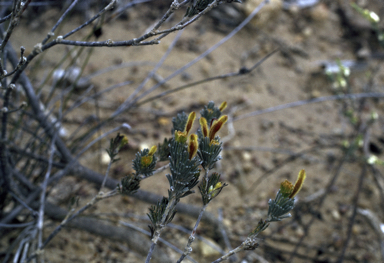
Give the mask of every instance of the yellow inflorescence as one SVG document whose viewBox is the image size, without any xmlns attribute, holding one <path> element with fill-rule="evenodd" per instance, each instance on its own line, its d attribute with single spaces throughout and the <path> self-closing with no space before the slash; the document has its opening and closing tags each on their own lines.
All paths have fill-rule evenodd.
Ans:
<svg viewBox="0 0 384 263">
<path fill-rule="evenodd" d="M 196 113 L 195 112 L 191 112 L 188 117 L 188 118 L 184 131 L 185 133 L 186 131 L 186 135 L 188 135 L 192 128 L 193 124 L 194 121 L 196 117 Z"/>
<path fill-rule="evenodd" d="M 207 125 L 207 120 L 203 117 L 201 117 L 199 121 L 200 123 L 202 133 L 204 137 L 208 137 L 209 132 L 208 123 Z"/>
<path fill-rule="evenodd" d="M 153 156 L 157 150 L 157 146 L 155 145 L 156 146 L 152 146 L 148 154 L 148 156 Z"/>
<path fill-rule="evenodd" d="M 306 177 L 306 174 L 304 169 L 302 169 L 299 173 L 295 184 L 294 185 L 290 182 L 287 180 L 281 183 L 280 187 L 280 191 L 283 196 L 283 197 L 287 197 L 291 199 L 295 197 L 297 193 L 301 190 L 303 184 Z"/>
<path fill-rule="evenodd" d="M 190 137 L 188 146 L 189 158 L 190 160 L 194 158 L 197 153 L 198 149 L 198 138 L 196 134 L 191 134 Z"/>
<path fill-rule="evenodd" d="M 292 183 L 287 180 L 285 180 L 285 181 L 281 183 L 280 190 L 281 194 L 285 197 L 291 196 L 290 195 L 293 191 L 294 187 Z"/>
<path fill-rule="evenodd" d="M 292 192 L 289 197 L 290 198 L 294 198 L 296 195 L 301 189 L 303 184 L 306 177 L 306 174 L 304 169 L 303 169 L 299 172 L 298 177 L 294 186 L 294 188 Z"/>
<path fill-rule="evenodd" d="M 182 143 L 186 143 L 187 139 L 188 139 L 188 135 L 192 128 L 193 124 L 194 121 L 196 117 L 196 113 L 195 112 L 191 112 L 188 117 L 188 119 L 186 125 L 184 129 L 184 131 L 175 131 L 175 140 L 178 142 Z"/>
<path fill-rule="evenodd" d="M 215 137 L 217 133 L 223 126 L 227 121 L 229 116 L 225 115 L 223 116 L 222 116 L 217 120 L 214 121 L 209 131 L 209 135 L 210 141 L 214 140 Z"/>
<path fill-rule="evenodd" d="M 207 121 L 204 117 L 201 117 L 199 121 L 200 122 L 201 130 L 203 134 L 204 137 L 209 137 L 210 139 L 210 143 L 215 144 L 213 141 L 217 133 L 227 121 L 229 116 L 225 115 L 214 121 L 210 129 L 208 128 Z"/>
<path fill-rule="evenodd" d="M 147 167 L 152 163 L 154 154 L 155 154 L 157 150 L 157 146 L 152 146 L 150 150 L 149 149 L 149 153 L 145 156 L 141 157 L 141 161 L 140 159 L 141 164 L 143 167 Z"/>
<path fill-rule="evenodd" d="M 227 102 L 225 101 L 223 102 L 222 103 L 219 108 L 220 111 L 222 112 L 227 106 Z"/>
<path fill-rule="evenodd" d="M 141 164 L 143 167 L 147 167 L 151 164 L 153 160 L 153 156 L 145 156 L 141 157 Z"/>
<path fill-rule="evenodd" d="M 120 147 L 124 146 L 124 145 L 128 144 L 129 140 L 128 140 L 127 136 L 124 135 L 123 139 L 121 140 Z"/>
</svg>

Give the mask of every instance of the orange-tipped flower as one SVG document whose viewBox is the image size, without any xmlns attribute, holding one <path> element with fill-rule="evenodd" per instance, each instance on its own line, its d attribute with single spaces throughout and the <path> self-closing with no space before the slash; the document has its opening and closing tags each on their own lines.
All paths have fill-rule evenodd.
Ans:
<svg viewBox="0 0 384 263">
<path fill-rule="evenodd" d="M 140 161 L 142 166 L 144 167 L 148 167 L 152 162 L 153 160 L 153 156 L 150 156 L 149 155 L 141 157 L 141 161 Z"/>
<path fill-rule="evenodd" d="M 219 108 L 220 111 L 222 112 L 227 106 L 227 102 L 225 101 L 223 102 L 222 102 Z"/>
<path fill-rule="evenodd" d="M 155 145 L 156 146 L 152 146 L 148 154 L 148 156 L 153 156 L 157 150 L 157 146 Z"/>
<path fill-rule="evenodd" d="M 192 128 L 193 124 L 194 121 L 196 117 L 196 113 L 195 112 L 191 112 L 188 117 L 188 119 L 183 132 L 181 131 L 175 131 L 175 140 L 181 143 L 186 143 L 188 136 L 188 135 Z"/>
<path fill-rule="evenodd" d="M 184 131 L 185 133 L 186 131 L 186 135 L 188 135 L 192 128 L 193 124 L 194 121 L 196 117 L 196 113 L 195 112 L 191 112 L 188 117 L 188 118 Z"/>
<path fill-rule="evenodd" d="M 175 139 L 177 142 L 184 143 L 187 141 L 187 136 L 186 132 L 176 131 L 175 132 Z"/>
<path fill-rule="evenodd" d="M 200 123 L 202 133 L 204 137 L 208 137 L 209 129 L 208 130 L 207 120 L 203 117 L 201 117 L 199 121 Z"/>
<path fill-rule="evenodd" d="M 299 172 L 297 180 L 295 184 L 292 192 L 289 196 L 290 199 L 294 198 L 297 193 L 301 190 L 303 184 L 306 177 L 306 174 L 304 169 L 303 169 Z"/>
<path fill-rule="evenodd" d="M 144 167 L 148 167 L 152 162 L 153 161 L 153 157 L 155 153 L 157 150 L 157 146 L 152 146 L 150 150 L 149 149 L 149 153 L 145 156 L 141 157 L 141 161 L 140 161 L 142 166 Z"/>
<path fill-rule="evenodd" d="M 217 140 L 213 140 L 209 143 L 210 147 L 212 145 L 220 145 L 220 142 Z"/>
<path fill-rule="evenodd" d="M 188 146 L 189 158 L 190 160 L 194 158 L 197 152 L 198 148 L 198 138 L 196 134 L 191 134 Z"/>
<path fill-rule="evenodd" d="M 293 191 L 294 187 L 292 183 L 287 180 L 285 180 L 285 181 L 281 183 L 280 187 L 280 191 L 282 195 L 282 196 L 286 198 L 290 196 Z"/>
<path fill-rule="evenodd" d="M 128 140 L 127 136 L 124 135 L 124 136 L 121 141 L 120 146 L 120 148 L 127 144 L 128 144 L 129 140 Z"/>
<path fill-rule="evenodd" d="M 216 134 L 222 127 L 226 122 L 228 120 L 228 116 L 226 115 L 223 116 L 219 118 L 220 119 L 214 121 L 210 129 L 209 134 L 209 138 L 211 142 L 214 138 L 215 138 Z"/>
</svg>

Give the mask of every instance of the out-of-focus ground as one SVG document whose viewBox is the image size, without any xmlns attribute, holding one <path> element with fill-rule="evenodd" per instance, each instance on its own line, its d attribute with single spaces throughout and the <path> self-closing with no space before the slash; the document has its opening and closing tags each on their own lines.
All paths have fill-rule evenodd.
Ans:
<svg viewBox="0 0 384 263">
<path fill-rule="evenodd" d="M 155 94 L 198 80 L 237 71 L 244 67 L 249 67 L 277 48 L 281 49 L 250 74 L 206 83 L 189 88 L 143 105 L 133 113 L 122 114 L 110 127 L 126 121 L 135 132 L 127 133 L 130 143 L 129 149 L 120 154 L 121 160 L 114 165 L 110 176 L 118 179 L 131 172 L 131 161 L 136 151 L 144 145 L 151 146 L 170 136 L 172 117 L 179 111 L 198 111 L 209 101 L 214 101 L 217 105 L 226 100 L 229 106 L 224 113 L 236 118 L 247 113 L 296 101 L 333 95 L 338 92 L 333 83 L 325 74 L 322 65 L 340 60 L 355 60 L 358 66 L 351 68 L 349 86 L 352 93 L 366 92 L 369 84 L 372 91 L 383 92 L 384 72 L 381 66 L 383 51 L 375 42 L 371 32 L 363 30 L 367 23 L 352 9 L 354 21 L 363 24 L 352 34 L 342 18 L 341 1 L 325 1 L 310 8 L 285 10 L 275 1 L 257 18 L 223 45 L 193 66 L 158 89 Z M 274 197 L 281 181 L 288 179 L 294 182 L 300 169 L 306 169 L 307 179 L 298 199 L 302 211 L 293 211 L 293 218 L 272 224 L 261 236 L 260 247 L 246 257 L 249 262 L 260 262 L 253 253 L 260 255 L 269 262 L 287 262 L 295 245 L 302 236 L 307 235 L 298 252 L 303 256 L 294 258 L 293 262 L 334 262 L 341 253 L 347 235 L 348 223 L 353 211 L 352 205 L 357 189 L 361 167 L 350 160 L 344 165 L 336 182 L 320 210 L 306 200 L 326 187 L 343 152 L 336 147 L 343 143 L 345 134 L 352 134 L 341 101 L 326 101 L 262 114 L 233 122 L 234 134 L 225 144 L 222 161 L 216 169 L 229 185 L 208 207 L 208 211 L 216 215 L 221 208 L 223 212 L 223 221 L 232 247 L 239 245 L 267 212 L 267 200 Z M 99 118 L 106 118 L 137 87 L 163 55 L 175 37 L 173 33 L 154 46 L 110 48 L 96 48 L 85 70 L 86 75 L 108 67 L 130 62 L 137 64 L 102 74 L 91 79 L 98 91 L 125 81 L 132 81 L 131 85 L 118 88 L 100 97 L 97 103 Z M 242 6 L 236 3 L 236 15 L 230 18 L 219 8 L 185 29 L 178 43 L 157 73 L 157 78 L 164 78 L 196 57 L 222 39 L 255 5 L 248 1 Z M 143 258 L 124 244 L 110 241 L 78 230 L 64 229 L 45 250 L 47 262 L 143 262 Z M 163 15 L 169 3 L 162 1 L 139 5 L 129 10 L 125 19 L 117 19 L 106 24 L 99 40 L 124 40 L 139 36 Z M 380 236 L 363 216 L 357 214 L 344 262 L 381 262 Z M 85 214 L 99 216 L 114 224 L 119 220 L 126 220 L 146 230 L 148 223 L 145 219 L 149 205 L 131 198 L 118 196 L 101 202 Z M 60 11 L 51 9 L 29 23 L 25 19 L 17 29 L 12 44 L 16 49 L 22 44 L 29 52 L 43 38 L 60 15 Z M 50 200 L 65 206 L 69 195 L 81 196 L 80 204 L 84 204 L 97 193 L 98 187 L 68 176 L 52 189 Z M 373 176 L 366 176 L 358 202 L 358 208 L 371 210 L 380 220 L 384 220 L 379 188 Z M 368 99 L 363 108 L 365 116 L 375 111 L 380 115 L 371 130 L 372 143 L 378 148 L 378 158 L 383 148 L 383 101 Z M 66 47 L 58 46 L 48 51 L 41 61 L 41 68 L 32 80 L 37 85 L 62 55 Z M 100 160 L 109 141 L 105 140 L 82 158 L 82 163 L 101 173 L 105 173 L 106 165 Z M 143 181 L 140 188 L 161 195 L 167 195 L 167 180 L 163 172 Z M 66 117 L 66 130 L 73 131 L 85 118 L 96 113 L 95 102 L 87 104 L 82 110 Z M 201 242 L 196 239 L 191 256 L 199 262 L 209 262 L 218 257 L 214 252 L 205 250 Z M 170 227 L 163 237 L 183 250 L 188 235 Z M 362 7 L 371 9 L 384 19 L 384 8 L 380 1 L 358 1 Z M 66 22 L 60 32 L 66 32 L 80 24 L 84 18 L 78 14 Z M 285 159 L 301 151 L 315 146 L 320 148 L 280 167 Z M 173 223 L 188 228 L 193 227 L 194 219 L 177 214 Z M 210 226 L 202 223 L 197 234 L 209 238 Z M 182 201 L 201 206 L 198 193 Z M 47 236 L 58 223 L 47 219 L 45 230 Z M 311 220 L 313 213 L 317 219 L 306 234 L 303 226 Z M 71 39 L 82 39 L 88 31 L 84 30 L 74 35 Z M 163 245 L 159 245 L 170 253 L 171 263 L 178 256 Z M 260 177 L 273 168 L 277 169 L 258 183 Z M 165 26 L 173 25 L 181 15 L 172 18 Z M 224 139 L 229 133 L 224 129 L 219 135 Z M 335 145 L 323 151 L 319 145 Z M 146 87 L 152 87 L 157 80 L 151 79 Z M 238 262 L 247 254 L 238 255 Z M 1 244 L 9 242 L 2 238 Z"/>
</svg>

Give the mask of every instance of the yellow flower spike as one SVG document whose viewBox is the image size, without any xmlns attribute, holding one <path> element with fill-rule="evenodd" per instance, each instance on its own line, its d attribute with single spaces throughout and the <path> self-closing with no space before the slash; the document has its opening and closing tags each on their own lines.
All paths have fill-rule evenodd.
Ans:
<svg viewBox="0 0 384 263">
<path fill-rule="evenodd" d="M 218 193 L 219 195 L 220 191 L 215 191 L 223 187 L 223 183 L 222 182 L 218 182 L 213 188 L 211 191 L 211 189 L 212 185 L 209 190 L 210 190 L 209 193 L 211 194 L 211 198 L 214 198 Z"/>
<path fill-rule="evenodd" d="M 227 106 L 227 102 L 225 101 L 223 102 L 222 102 L 219 108 L 220 111 L 222 112 Z"/>
<path fill-rule="evenodd" d="M 297 180 L 295 184 L 292 192 L 289 196 L 290 199 L 294 198 L 296 195 L 301 189 L 303 184 L 306 177 L 306 174 L 304 169 L 303 169 L 299 172 Z"/>
<path fill-rule="evenodd" d="M 210 141 L 214 140 L 215 137 L 217 132 L 218 132 L 227 121 L 229 116 L 225 115 L 219 118 L 219 119 L 214 121 L 210 129 L 209 133 L 209 137 Z"/>
<path fill-rule="evenodd" d="M 280 191 L 283 197 L 287 198 L 293 191 L 294 187 L 292 183 L 287 180 L 285 180 L 285 181 L 281 183 L 280 187 Z"/>
<path fill-rule="evenodd" d="M 155 145 L 156 146 L 152 146 L 148 154 L 148 156 L 153 156 L 157 150 L 157 146 Z"/>
<path fill-rule="evenodd" d="M 195 112 L 191 112 L 188 117 L 188 118 L 184 131 L 186 134 L 187 135 L 188 135 L 192 128 L 193 124 L 194 121 L 196 117 L 196 113 Z"/>
<path fill-rule="evenodd" d="M 198 138 L 196 134 L 191 134 L 190 136 L 190 140 L 188 146 L 189 158 L 190 160 L 194 158 L 197 153 L 198 147 Z"/>
<path fill-rule="evenodd" d="M 208 137 L 209 131 L 207 123 L 207 120 L 203 117 L 202 116 L 199 120 L 201 128 L 202 133 L 204 137 Z"/>
<path fill-rule="evenodd" d="M 147 167 L 151 164 L 153 160 L 153 156 L 150 156 L 149 155 L 141 157 L 141 164 L 143 167 Z"/>
<path fill-rule="evenodd" d="M 222 182 L 218 182 L 218 184 L 217 182 L 214 188 L 214 190 L 215 190 L 223 186 Z"/>
<path fill-rule="evenodd" d="M 120 147 L 124 146 L 124 145 L 128 144 L 129 140 L 128 140 L 127 136 L 124 135 L 123 139 L 121 140 Z"/>
</svg>

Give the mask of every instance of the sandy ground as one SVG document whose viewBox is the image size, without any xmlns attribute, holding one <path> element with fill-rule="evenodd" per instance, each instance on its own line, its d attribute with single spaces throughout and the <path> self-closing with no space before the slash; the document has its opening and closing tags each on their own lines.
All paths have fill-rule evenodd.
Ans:
<svg viewBox="0 0 384 263">
<path fill-rule="evenodd" d="M 318 198 L 329 183 L 343 155 L 340 145 L 353 138 L 353 129 L 343 112 L 345 104 L 339 101 L 325 101 L 258 115 L 233 122 L 234 136 L 226 130 L 220 132 L 221 137 L 227 139 L 221 163 L 216 169 L 229 184 L 218 198 L 208 207 L 208 211 L 216 215 L 222 208 L 223 220 L 232 247 L 238 246 L 267 212 L 267 200 L 274 197 L 280 182 L 286 179 L 294 181 L 300 169 L 307 170 L 307 179 L 298 199 L 298 209 L 292 212 L 293 218 L 271 225 L 261 236 L 260 247 L 255 251 L 238 255 L 237 262 L 264 262 L 258 256 L 270 262 L 287 262 L 297 242 L 305 236 L 298 252 L 301 256 L 294 258 L 292 262 L 334 262 L 339 256 L 345 243 L 361 171 L 362 149 L 357 149 L 342 167 L 339 177 L 319 210 L 317 206 Z M 357 36 L 358 40 L 345 36 L 346 32 L 337 9 L 336 1 L 326 1 L 312 8 L 283 11 L 281 6 L 268 9 L 263 18 L 258 18 L 209 55 L 152 93 L 157 94 L 192 82 L 249 67 L 277 48 L 281 49 L 252 72 L 243 76 L 213 81 L 189 88 L 143 105 L 132 113 L 125 113 L 107 128 L 115 127 L 125 120 L 134 130 L 127 133 L 131 147 L 120 155 L 121 161 L 114 165 L 111 177 L 118 179 L 131 171 L 131 161 L 137 149 L 145 145 L 151 146 L 170 136 L 171 118 L 179 111 L 198 111 L 210 100 L 218 104 L 226 100 L 229 106 L 225 113 L 235 118 L 251 112 L 301 100 L 337 94 L 338 90 L 320 66 L 324 61 L 353 60 L 360 56 L 365 66 L 356 70 L 352 69 L 349 79 L 349 88 L 352 93 L 365 92 L 371 78 L 371 91 L 383 92 L 384 72 L 381 67 L 375 72 L 382 62 L 371 57 L 383 51 L 373 44 L 372 37 Z M 91 115 L 97 113 L 101 119 L 106 117 L 134 91 L 164 54 L 176 35 L 172 33 L 155 46 L 120 48 L 95 48 L 85 71 L 84 76 L 105 68 L 131 62 L 133 66 L 123 67 L 90 79 L 98 91 L 125 81 L 133 83 L 104 94 L 98 101 L 99 111 L 94 102 L 86 104 L 66 117 L 65 129 L 75 131 L 78 124 Z M 143 262 L 144 258 L 131 250 L 123 243 L 116 243 L 75 229 L 64 229 L 45 250 L 46 262 Z M 235 27 L 225 24 L 225 14 L 220 12 L 221 22 L 211 16 L 204 17 L 183 32 L 178 43 L 157 73 L 157 78 L 165 78 L 215 44 Z M 126 20 L 115 20 L 105 25 L 100 39 L 124 40 L 139 36 L 159 18 L 168 3 L 140 5 L 128 13 Z M 344 262 L 381 262 L 380 241 L 382 237 L 362 215 L 357 214 Z M 99 216 L 107 221 L 126 220 L 148 231 L 145 218 L 149 205 L 126 197 L 115 197 L 100 203 L 86 214 Z M 31 23 L 23 21 L 12 40 L 14 47 L 25 46 L 28 52 L 42 39 L 60 13 L 51 9 Z M 97 187 L 69 176 L 52 189 L 52 200 L 65 206 L 69 195 L 81 195 L 80 203 L 84 204 L 96 194 Z M 366 174 L 357 203 L 358 208 L 372 211 L 380 220 L 384 220 L 379 186 L 374 176 Z M 371 143 L 383 150 L 383 102 L 368 99 L 362 108 L 364 121 L 368 121 L 371 112 L 378 112 L 379 118 L 371 127 Z M 37 86 L 67 48 L 59 46 L 48 51 L 41 61 L 42 68 L 34 73 L 32 79 Z M 106 140 L 82 157 L 82 163 L 104 174 L 106 167 L 100 160 L 108 144 Z M 143 181 L 140 188 L 166 196 L 167 181 L 163 173 Z M 192 257 L 199 262 L 209 262 L 218 257 L 215 252 L 205 250 L 200 241 L 196 240 Z M 183 250 L 187 235 L 171 227 L 163 237 Z M 195 221 L 187 216 L 177 215 L 173 223 L 190 229 Z M 59 30 L 66 32 L 83 21 L 83 16 L 75 16 Z M 383 17 L 383 9 L 374 0 L 368 7 L 366 1 L 361 1 L 364 7 L 374 8 Z M 210 226 L 203 224 L 197 234 L 209 239 Z M 200 198 L 196 194 L 182 201 L 201 206 Z M 47 219 L 45 231 L 47 236 L 58 223 Z M 312 148 L 316 148 L 293 160 L 286 161 L 291 155 Z M 242 17 L 252 5 L 245 3 L 243 7 L 236 5 Z M 160 245 L 168 251 L 173 262 L 177 255 L 166 246 Z M 88 30 L 74 35 L 71 39 L 82 39 Z M 86 49 L 76 63 L 80 67 L 85 59 Z M 165 26 L 173 25 L 181 16 L 175 16 Z M 156 84 L 156 79 L 150 79 L 145 89 Z M 313 218 L 314 222 L 306 233 L 305 226 Z M 45 85 L 44 92 L 48 92 L 49 85 Z M 134 219 L 132 213 L 143 218 Z"/>
</svg>

